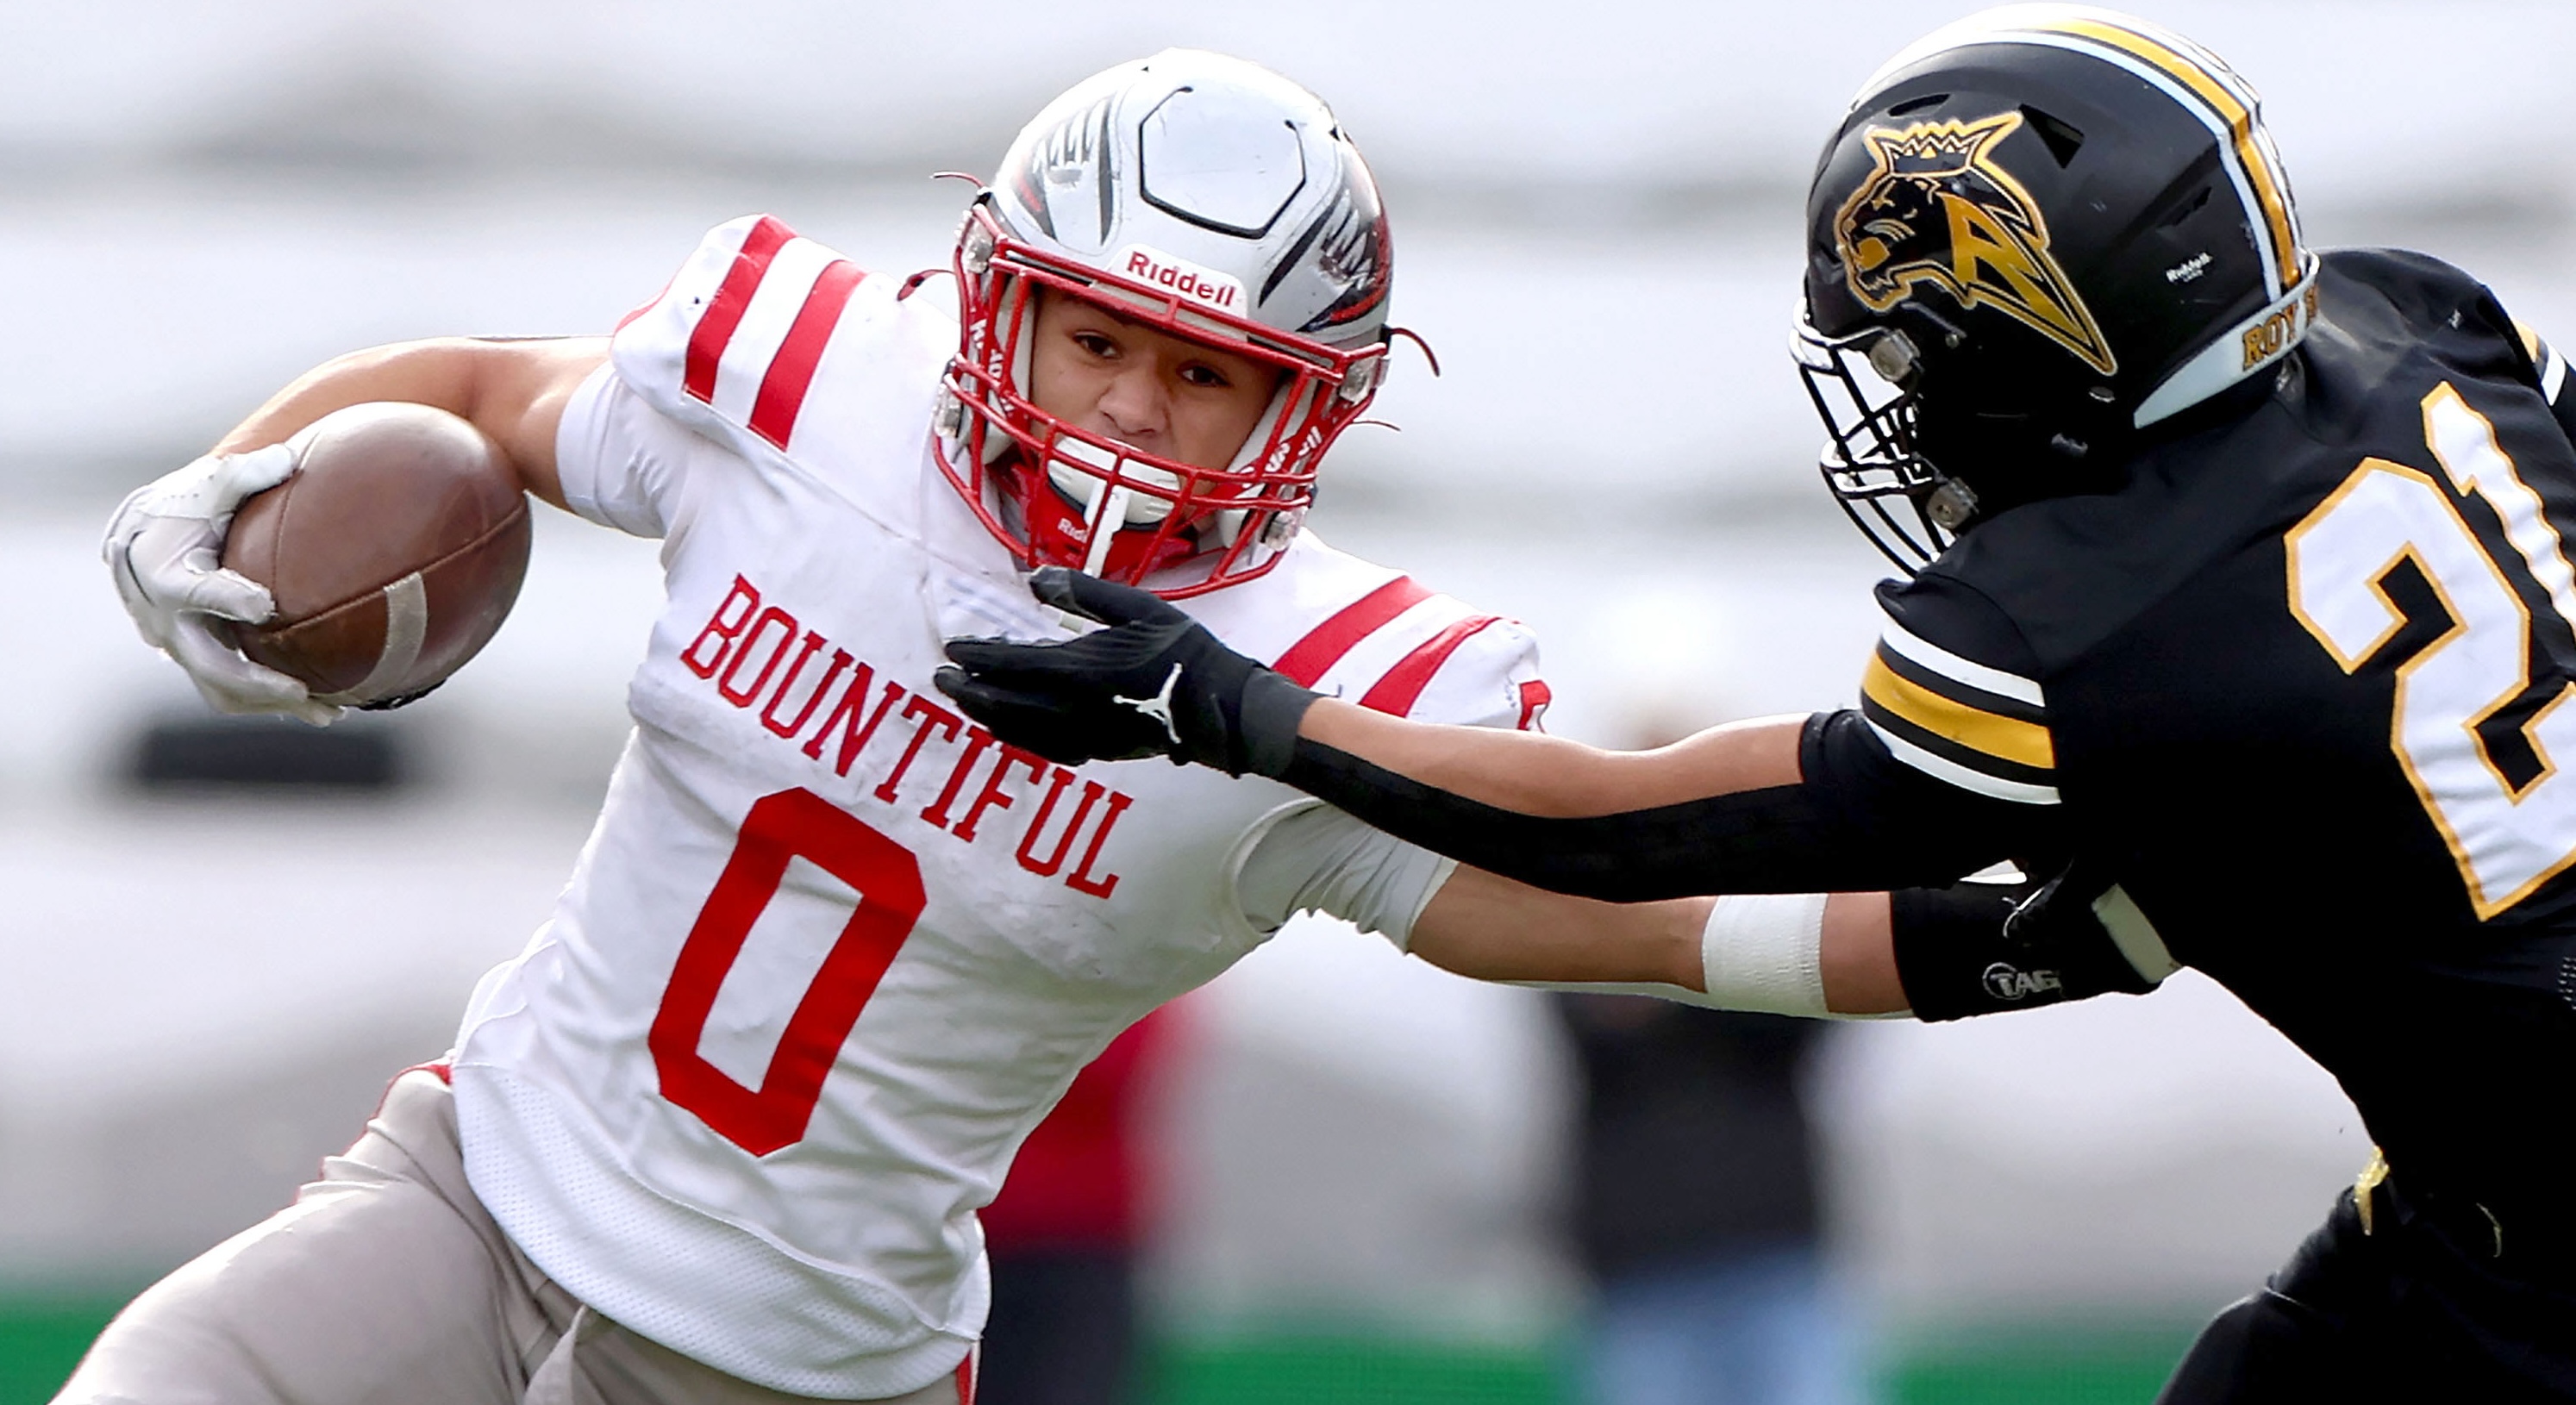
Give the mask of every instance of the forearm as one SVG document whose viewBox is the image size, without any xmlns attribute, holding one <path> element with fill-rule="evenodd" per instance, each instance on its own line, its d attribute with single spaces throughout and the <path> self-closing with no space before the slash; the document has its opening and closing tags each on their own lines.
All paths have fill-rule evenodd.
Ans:
<svg viewBox="0 0 2576 1405">
<path fill-rule="evenodd" d="M 1477 869 L 1460 867 L 1445 881 L 1413 925 L 1408 950 L 1434 965 L 1466 977 L 1497 982 L 1663 984 L 1699 989 L 1701 976 L 1700 937 L 1714 899 L 1695 897 L 1653 903 L 1615 904 L 1550 893 Z"/>
<path fill-rule="evenodd" d="M 1461 868 L 1436 894 L 1412 930 L 1411 952 L 1447 971 L 1480 980 L 1561 987 L 1593 985 L 1667 990 L 1694 1003 L 1726 1003 L 1730 990 L 1712 989 L 1711 915 L 1720 900 L 1705 897 L 1636 904 L 1610 904 L 1546 893 L 1479 870 Z M 1845 893 L 1827 897 L 1817 933 L 1821 1008 L 1798 1008 L 1790 1013 L 1862 1016 L 1902 1012 L 1907 1002 L 1895 968 L 1887 894 Z M 1717 986 L 1724 986 L 1725 952 L 1717 952 Z M 1720 924 L 1719 940 L 1741 928 Z"/>
<path fill-rule="evenodd" d="M 564 504 L 555 461 L 554 434 L 573 389 L 607 354 L 604 338 L 576 338 L 505 341 L 447 338 L 379 346 L 337 357 L 300 376 L 230 431 L 216 447 L 218 452 L 238 452 L 280 442 L 332 411 L 365 402 L 396 401 L 432 405 L 472 422 L 499 445 L 518 472 L 524 489 L 561 508 Z"/>
<path fill-rule="evenodd" d="M 1539 733 L 1412 722 L 1334 699 L 1318 699 L 1301 717 L 1297 736 L 1418 784 L 1501 810 L 1542 818 L 1594 817 L 1679 803 L 1717 794 L 1794 784 L 1800 780 L 1799 741 L 1805 716 L 1763 718 L 1710 729 L 1670 746 L 1642 752 L 1607 751 Z"/>
<path fill-rule="evenodd" d="M 1824 1000 L 1830 1014 L 1850 1016 L 1878 1016 L 1906 1012 L 1912 1007 L 1899 975 L 1890 894 L 1884 892 L 1837 893 L 1829 896 L 1821 936 L 1819 964 Z"/>
</svg>

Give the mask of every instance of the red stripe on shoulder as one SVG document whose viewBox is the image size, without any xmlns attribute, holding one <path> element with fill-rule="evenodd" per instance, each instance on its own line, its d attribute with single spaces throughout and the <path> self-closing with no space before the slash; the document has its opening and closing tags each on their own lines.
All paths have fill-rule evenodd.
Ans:
<svg viewBox="0 0 2576 1405">
<path fill-rule="evenodd" d="M 770 216 L 757 219 L 719 288 L 694 329 L 685 355 L 684 388 L 687 394 L 703 402 L 712 402 L 721 358 L 778 251 L 794 237 L 792 231 Z"/>
<path fill-rule="evenodd" d="M 1434 593 L 1406 576 L 1398 576 L 1334 614 L 1282 653 L 1272 667 L 1302 687 L 1313 687 L 1318 679 L 1363 639 Z"/>
<path fill-rule="evenodd" d="M 852 293 L 867 275 L 847 259 L 828 263 L 807 296 L 762 381 L 747 426 L 755 433 L 780 449 L 786 448 L 820 357 Z"/>
<path fill-rule="evenodd" d="M 1544 730 L 1542 722 L 1543 713 L 1552 701 L 1552 690 L 1544 680 L 1534 679 L 1519 684 L 1520 713 L 1516 726 L 1517 731 Z"/>
<path fill-rule="evenodd" d="M 1469 637 L 1499 621 L 1499 616 L 1468 616 L 1453 622 L 1399 661 L 1360 699 L 1361 706 L 1399 717 L 1405 717 L 1440 667 Z"/>
</svg>

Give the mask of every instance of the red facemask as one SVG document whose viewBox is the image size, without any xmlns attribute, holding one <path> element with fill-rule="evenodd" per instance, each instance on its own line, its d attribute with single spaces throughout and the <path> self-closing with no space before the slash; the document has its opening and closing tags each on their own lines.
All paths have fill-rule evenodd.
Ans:
<svg viewBox="0 0 2576 1405">
<path fill-rule="evenodd" d="M 970 210 L 956 260 L 961 300 L 961 344 L 945 375 L 938 457 L 944 472 L 990 532 L 1026 564 L 1085 565 L 1091 538 L 1082 509 L 1054 488 L 1041 464 L 1098 481 L 1093 500 L 1131 496 L 1170 504 L 1157 522 L 1120 528 L 1098 570 L 1104 578 L 1148 587 L 1167 598 L 1185 598 L 1257 576 L 1272 568 L 1311 501 L 1316 467 L 1326 449 L 1372 400 L 1384 351 L 1379 343 L 1348 351 L 1196 305 L 1165 289 L 1063 260 L 1016 242 L 980 203 Z M 1036 288 L 1094 303 L 1136 324 L 1254 359 L 1283 372 L 1278 394 L 1231 466 L 1204 467 L 1145 453 L 1051 417 L 1027 398 L 1023 341 L 1034 333 Z"/>
</svg>

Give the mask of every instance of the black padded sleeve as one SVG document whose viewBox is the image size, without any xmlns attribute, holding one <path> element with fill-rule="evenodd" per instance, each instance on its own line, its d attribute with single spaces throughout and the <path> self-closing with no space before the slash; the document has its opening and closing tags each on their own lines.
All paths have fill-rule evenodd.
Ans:
<svg viewBox="0 0 2576 1405">
<path fill-rule="evenodd" d="M 1946 884 L 2007 857 L 2053 852 L 2055 808 L 2016 805 L 1953 788 L 1897 762 L 1855 712 L 1811 716 L 1801 737 L 1801 783 L 1597 817 L 1542 818 L 1500 809 L 1422 783 L 1302 737 L 1279 778 L 1405 840 L 1479 868 L 1553 891 L 1612 901 L 1643 901 L 1698 894 L 1857 891 Z"/>
</svg>

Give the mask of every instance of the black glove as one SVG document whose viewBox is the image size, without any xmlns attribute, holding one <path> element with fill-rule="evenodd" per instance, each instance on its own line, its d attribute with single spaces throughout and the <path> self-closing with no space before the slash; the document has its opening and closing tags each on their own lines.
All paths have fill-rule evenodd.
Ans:
<svg viewBox="0 0 2576 1405">
<path fill-rule="evenodd" d="M 2109 939 L 2094 911 L 2093 905 L 2114 883 L 2100 866 L 2078 857 L 2068 862 L 2054 877 L 2033 887 L 2026 884 L 2001 928 L 2001 939 L 2026 951 L 2052 950 L 2068 945 L 2097 946 Z"/>
<path fill-rule="evenodd" d="M 2033 1007 L 2108 993 L 2141 994 L 2154 989 L 2165 973 L 2137 970 L 2094 907 L 2114 885 L 2105 870 L 2078 858 L 2044 884 L 2003 885 L 1964 883 L 1942 890 L 1900 890 L 1890 896 L 1898 971 L 1917 1019 L 1933 1021 Z"/>
<path fill-rule="evenodd" d="M 973 638 L 951 640 L 945 651 L 957 666 L 939 669 L 934 684 L 998 737 L 1063 765 L 1166 754 L 1178 765 L 1193 761 L 1232 773 L 1280 774 L 1293 751 L 1299 719 L 1317 695 L 1226 647 L 1190 616 L 1145 590 L 1103 581 L 1065 568 L 1048 566 L 1033 573 L 1031 593 L 1050 606 L 1111 626 L 1069 641 L 1035 644 Z"/>
</svg>

